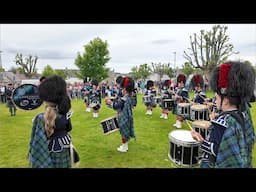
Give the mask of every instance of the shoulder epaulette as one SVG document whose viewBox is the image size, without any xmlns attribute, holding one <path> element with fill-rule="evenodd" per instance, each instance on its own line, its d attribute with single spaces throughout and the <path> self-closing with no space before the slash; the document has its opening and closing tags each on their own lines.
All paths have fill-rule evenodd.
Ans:
<svg viewBox="0 0 256 192">
<path fill-rule="evenodd" d="M 70 119 L 73 113 L 74 112 L 70 111 L 66 113 L 66 118 L 67 120 Z"/>
</svg>

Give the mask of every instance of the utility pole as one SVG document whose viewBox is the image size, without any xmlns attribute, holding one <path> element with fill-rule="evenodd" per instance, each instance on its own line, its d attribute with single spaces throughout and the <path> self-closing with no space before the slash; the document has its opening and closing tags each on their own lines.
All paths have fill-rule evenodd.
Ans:
<svg viewBox="0 0 256 192">
<path fill-rule="evenodd" d="M 173 52 L 174 56 L 174 67 L 175 77 L 176 75 L 176 52 Z"/>
</svg>

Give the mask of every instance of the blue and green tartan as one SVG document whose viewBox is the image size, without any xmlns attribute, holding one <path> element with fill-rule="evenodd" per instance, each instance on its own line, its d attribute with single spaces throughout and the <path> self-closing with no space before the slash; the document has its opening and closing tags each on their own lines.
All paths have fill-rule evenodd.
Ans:
<svg viewBox="0 0 256 192">
<path fill-rule="evenodd" d="M 248 146 L 248 159 L 249 165 L 247 165 L 252 167 L 252 159 L 253 149 L 255 142 L 255 134 L 254 127 L 251 115 L 249 106 L 247 104 L 246 108 L 247 106 L 245 113 L 244 111 L 245 123 L 245 133 Z"/>
<path fill-rule="evenodd" d="M 49 152 L 48 145 L 48 141 L 44 127 L 43 113 L 39 113 L 35 118 L 33 124 L 30 143 L 29 146 L 29 160 L 31 164 L 32 168 L 64 168 L 71 167 L 70 158 L 69 148 L 65 149 L 58 153 L 54 152 Z"/>
<path fill-rule="evenodd" d="M 230 115 L 227 119 L 227 124 L 228 126 L 225 131 L 222 137 L 217 156 L 216 162 L 214 167 L 217 168 L 251 168 L 252 166 L 252 150 L 255 138 L 254 137 L 254 129 L 251 118 L 250 117 L 250 113 L 249 108 L 245 113 L 244 111 L 245 119 L 245 129 L 246 141 L 245 139 L 243 129 L 242 127 L 235 118 Z"/>
<path fill-rule="evenodd" d="M 55 168 L 71 168 L 70 150 L 70 149 L 71 148 L 65 148 L 60 152 L 52 152 L 51 151 L 50 156 L 52 160 L 53 166 Z"/>
<path fill-rule="evenodd" d="M 133 114 L 132 107 L 133 107 L 132 103 L 131 98 L 129 95 L 125 95 L 126 100 L 125 100 L 123 109 L 119 112 L 117 117 L 118 119 L 118 123 L 120 130 L 121 135 L 128 141 L 131 138 L 135 138 L 134 127 Z"/>
</svg>

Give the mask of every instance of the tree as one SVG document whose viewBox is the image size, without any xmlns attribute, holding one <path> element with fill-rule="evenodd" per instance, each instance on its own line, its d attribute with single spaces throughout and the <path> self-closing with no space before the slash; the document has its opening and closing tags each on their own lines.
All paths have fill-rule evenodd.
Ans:
<svg viewBox="0 0 256 192">
<path fill-rule="evenodd" d="M 168 75 L 171 78 L 172 77 L 174 72 L 170 66 L 170 63 L 165 64 L 163 63 L 164 64 L 158 63 L 159 64 L 153 63 L 151 63 L 153 70 L 153 72 L 159 74 L 160 78 L 160 82 L 164 74 Z"/>
<path fill-rule="evenodd" d="M 66 79 L 68 75 L 66 70 L 64 69 L 55 69 L 55 71 L 56 75 L 57 75 L 63 78 L 64 79 Z"/>
<path fill-rule="evenodd" d="M 195 70 L 190 62 L 185 62 L 183 66 L 182 67 L 182 72 L 188 76 L 189 75 L 194 73 L 195 71 Z"/>
<path fill-rule="evenodd" d="M 144 80 L 151 74 L 152 70 L 147 64 L 144 64 L 140 65 L 138 70 L 140 77 Z"/>
<path fill-rule="evenodd" d="M 38 58 L 36 55 L 34 58 L 30 55 L 23 60 L 23 55 L 21 53 L 17 53 L 17 55 L 15 57 L 15 61 L 16 65 L 20 66 L 21 70 L 21 74 L 22 72 L 25 76 L 30 77 L 31 77 L 37 73 L 36 65 Z"/>
<path fill-rule="evenodd" d="M 99 81 L 100 81 L 108 77 L 108 72 L 109 74 L 110 69 L 106 67 L 106 63 L 110 60 L 107 41 L 104 42 L 98 37 L 90 41 L 90 43 L 84 46 L 85 51 L 82 55 L 78 52 L 77 58 L 75 60 L 75 65 L 80 69 L 80 73 L 79 78 L 84 79 L 88 77 L 91 79 L 95 79 Z"/>
<path fill-rule="evenodd" d="M 139 72 L 139 68 L 136 66 L 131 68 L 130 76 L 135 80 L 142 78 L 141 77 L 140 73 Z"/>
<path fill-rule="evenodd" d="M 43 69 L 42 76 L 48 77 L 46 76 L 56 75 L 56 71 L 49 65 L 48 65 Z"/>
<path fill-rule="evenodd" d="M 0 72 L 4 72 L 5 70 L 5 69 L 0 67 Z"/>
<path fill-rule="evenodd" d="M 225 34 L 228 28 L 227 26 L 214 25 L 211 31 L 206 32 L 202 29 L 199 36 L 194 33 L 193 39 L 191 35 L 190 38 L 190 42 L 191 48 L 187 48 L 192 52 L 188 53 L 187 54 L 184 50 L 184 58 L 188 60 L 188 61 L 194 68 L 198 68 L 202 70 L 207 74 L 208 73 L 215 67 L 219 64 L 227 60 L 229 56 L 233 54 L 237 54 L 239 52 L 233 52 L 233 45 L 230 43 L 228 43 L 229 39 L 229 36 Z"/>
<path fill-rule="evenodd" d="M 23 71 L 21 67 L 15 67 L 13 65 L 9 71 L 15 74 L 19 73 L 23 73 L 21 72 Z"/>
</svg>

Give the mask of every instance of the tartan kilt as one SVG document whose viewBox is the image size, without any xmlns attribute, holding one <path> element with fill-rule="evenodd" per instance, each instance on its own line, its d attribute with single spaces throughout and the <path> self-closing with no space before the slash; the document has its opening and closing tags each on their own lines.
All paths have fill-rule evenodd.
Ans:
<svg viewBox="0 0 256 192">
<path fill-rule="evenodd" d="M 50 154 L 51 160 L 52 158 L 53 168 L 71 168 L 71 161 L 70 154 L 70 150 L 69 148 L 65 148 L 60 152 L 51 152 Z"/>
<path fill-rule="evenodd" d="M 7 100 L 6 105 L 7 108 L 15 106 L 13 102 L 11 100 Z"/>
</svg>

